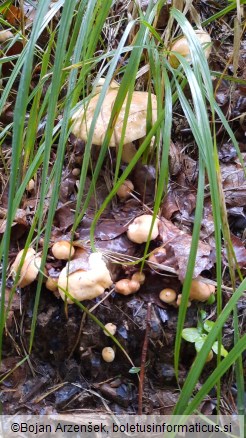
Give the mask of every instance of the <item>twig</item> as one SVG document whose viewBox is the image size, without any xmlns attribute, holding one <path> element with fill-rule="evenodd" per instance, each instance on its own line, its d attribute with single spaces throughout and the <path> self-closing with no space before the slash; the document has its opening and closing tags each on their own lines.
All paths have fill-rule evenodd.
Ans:
<svg viewBox="0 0 246 438">
<path fill-rule="evenodd" d="M 140 375 L 139 384 L 138 405 L 138 415 L 142 415 L 142 409 L 143 389 L 145 373 L 145 367 L 147 354 L 149 337 L 150 324 L 151 316 L 151 303 L 148 303 L 146 319 L 146 328 L 144 341 L 142 351 L 141 360 Z"/>
</svg>

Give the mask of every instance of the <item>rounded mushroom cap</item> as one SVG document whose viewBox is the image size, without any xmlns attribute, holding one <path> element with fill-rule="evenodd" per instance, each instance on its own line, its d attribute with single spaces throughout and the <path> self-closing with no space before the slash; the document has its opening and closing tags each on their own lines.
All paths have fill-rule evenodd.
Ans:
<svg viewBox="0 0 246 438">
<path fill-rule="evenodd" d="M 140 216 L 135 218 L 133 222 L 129 225 L 127 233 L 127 237 L 132 241 L 140 244 L 146 242 L 147 242 L 150 228 L 151 228 L 151 225 L 153 217 L 154 216 L 145 214 L 145 215 Z M 159 219 L 156 218 L 154 222 L 150 238 L 150 240 L 152 240 L 156 239 L 159 233 L 159 227 L 158 229 Z"/>
<path fill-rule="evenodd" d="M 89 256 L 88 264 L 89 262 L 89 270 L 84 270 L 80 269 L 68 275 L 67 266 L 61 271 L 58 282 L 58 289 L 61 296 L 64 301 L 66 296 L 64 290 L 68 291 L 70 295 L 79 301 L 88 300 L 93 299 L 102 294 L 106 288 L 110 287 L 113 283 L 108 269 L 105 262 L 104 262 L 100 253 L 94 253 Z M 74 302 L 68 298 L 67 301 L 70 304 Z"/>
<path fill-rule="evenodd" d="M 52 247 L 52 252 L 55 258 L 59 260 L 69 260 L 69 258 L 72 258 L 75 252 L 75 250 L 74 248 L 69 241 L 61 240 L 63 241 L 57 241 Z"/>
<path fill-rule="evenodd" d="M 170 50 L 176 52 L 185 57 L 187 57 L 190 53 L 189 44 L 186 37 L 182 36 L 176 40 L 171 47 Z M 206 44 L 211 43 L 211 38 L 209 34 L 205 31 L 203 30 L 196 30 L 195 32 L 197 37 L 202 45 L 202 46 Z M 170 64 L 173 68 L 177 68 L 179 65 L 179 61 L 175 54 L 173 53 L 174 54 L 170 54 L 168 59 Z M 211 52 L 211 45 L 205 48 L 205 55 L 208 60 L 208 58 Z"/>
<path fill-rule="evenodd" d="M 128 199 L 129 198 L 131 193 L 134 189 L 134 187 L 133 183 L 129 180 L 125 180 L 121 186 L 119 188 L 117 192 L 118 197 L 122 200 Z"/>
<path fill-rule="evenodd" d="M 48 277 L 45 283 L 46 288 L 51 291 L 54 292 L 58 291 L 58 278 L 56 278 L 48 276 Z"/>
<path fill-rule="evenodd" d="M 40 257 L 36 255 L 36 251 L 32 248 L 28 248 L 22 267 L 20 273 L 20 277 L 17 285 L 23 288 L 32 283 L 36 278 L 38 274 L 41 264 L 41 257 Z M 16 276 L 24 250 L 24 249 L 18 253 L 16 258 L 11 268 L 11 274 L 13 278 Z"/>
<path fill-rule="evenodd" d="M 146 136 L 146 122 L 149 92 L 133 91 L 124 140 L 124 144 L 128 143 Z M 119 90 L 110 88 L 106 95 L 102 105 L 100 113 L 97 119 L 92 139 L 92 143 L 96 145 L 102 145 L 108 125 L 111 115 L 113 106 Z M 74 122 L 72 129 L 72 133 L 79 138 L 87 142 L 87 138 L 98 101 L 100 95 L 98 94 L 92 98 L 87 106 L 85 105 L 74 114 L 72 119 Z M 119 113 L 114 130 L 113 134 L 108 145 L 114 147 L 118 145 L 121 137 L 121 133 L 125 114 L 127 98 L 126 98 Z M 152 124 L 157 120 L 157 102 L 155 94 L 151 94 L 152 108 Z"/>
<path fill-rule="evenodd" d="M 144 284 L 145 280 L 145 274 L 142 272 L 139 271 L 135 272 L 132 276 L 132 280 L 134 280 L 140 283 L 140 285 Z"/>
<path fill-rule="evenodd" d="M 177 306 L 180 306 L 182 303 L 182 294 L 179 294 L 177 297 L 177 301 L 176 302 Z M 188 301 L 187 306 L 188 307 L 192 306 L 191 305 L 191 301 Z"/>
<path fill-rule="evenodd" d="M 140 284 L 138 281 L 134 280 L 126 279 L 122 279 L 115 283 L 115 291 L 118 293 L 126 296 L 132 294 L 136 292 L 140 289 Z"/>
<path fill-rule="evenodd" d="M 107 323 L 105 326 L 105 327 L 109 332 L 110 334 L 114 336 L 116 332 L 117 328 L 117 326 L 115 324 L 111 323 Z M 103 331 L 106 336 L 110 336 L 109 335 L 105 330 Z"/>
<path fill-rule="evenodd" d="M 197 300 L 202 302 L 207 300 L 210 296 L 211 295 L 215 293 L 215 287 L 212 285 L 203 282 L 199 280 L 194 279 L 191 284 L 190 293 L 190 297 L 189 295 L 190 300 Z"/>
<path fill-rule="evenodd" d="M 174 290 L 169 288 L 166 288 L 162 290 L 159 295 L 160 300 L 168 304 L 173 303 L 176 299 L 177 295 L 175 291 Z"/>
<path fill-rule="evenodd" d="M 115 358 L 115 353 L 113 349 L 114 348 L 108 347 L 104 347 L 102 351 L 102 357 L 104 361 L 109 363 L 113 361 Z"/>
</svg>

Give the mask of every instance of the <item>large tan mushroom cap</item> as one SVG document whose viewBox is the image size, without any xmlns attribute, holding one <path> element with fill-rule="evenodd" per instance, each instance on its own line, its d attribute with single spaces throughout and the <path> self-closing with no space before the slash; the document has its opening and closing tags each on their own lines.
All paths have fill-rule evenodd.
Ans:
<svg viewBox="0 0 246 438">
<path fill-rule="evenodd" d="M 170 50 L 174 52 L 178 52 L 181 55 L 188 58 L 189 61 L 190 59 L 190 51 L 189 44 L 186 37 L 182 36 L 175 41 L 171 47 Z M 205 31 L 203 30 L 196 30 L 195 32 L 197 37 L 199 41 L 202 45 L 203 46 L 205 55 L 207 59 L 209 58 L 211 51 L 211 38 L 209 34 Z M 176 69 L 179 65 L 179 61 L 175 54 L 171 53 L 168 58 L 171 66 Z"/>
<path fill-rule="evenodd" d="M 146 124 L 148 100 L 148 93 L 146 92 L 135 91 L 133 92 L 124 140 L 124 144 L 126 144 L 143 137 L 146 135 Z M 97 119 L 92 141 L 96 145 L 102 145 L 108 125 L 111 115 L 113 106 L 119 89 L 112 89 L 110 88 L 106 95 Z M 74 115 L 73 118 L 74 123 L 72 131 L 74 135 L 86 141 L 100 94 L 96 94 L 90 101 L 87 107 L 80 108 Z M 116 147 L 120 141 L 126 106 L 127 98 L 126 98 L 123 104 L 117 119 L 114 131 L 109 143 L 109 146 Z M 151 94 L 152 108 L 152 123 L 155 123 L 157 119 L 157 102 L 155 94 Z"/>
<path fill-rule="evenodd" d="M 105 262 L 104 262 L 100 253 L 94 253 L 89 256 L 89 270 L 84 270 L 80 269 L 68 275 L 67 274 L 67 266 L 61 271 L 58 282 L 58 289 L 61 296 L 64 301 L 66 296 L 64 290 L 68 291 L 70 295 L 79 301 L 88 300 L 93 299 L 102 294 L 106 288 L 110 287 L 113 283 L 108 269 Z M 70 304 L 74 302 L 68 298 L 67 301 Z"/>
<path fill-rule="evenodd" d="M 36 251 L 32 248 L 28 248 L 23 263 L 22 267 L 20 271 L 20 276 L 17 285 L 23 288 L 32 283 L 36 278 L 38 274 L 41 264 L 41 257 L 37 256 Z M 11 267 L 11 274 L 14 279 L 17 272 L 23 255 L 24 249 L 18 253 L 16 258 L 14 262 Z"/>
</svg>

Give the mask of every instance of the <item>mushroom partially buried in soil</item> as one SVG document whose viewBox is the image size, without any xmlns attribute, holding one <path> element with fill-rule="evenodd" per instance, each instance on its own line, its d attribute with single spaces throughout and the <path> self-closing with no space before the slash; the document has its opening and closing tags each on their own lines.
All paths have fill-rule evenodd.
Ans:
<svg viewBox="0 0 246 438">
<path fill-rule="evenodd" d="M 37 255 L 36 251 L 32 248 L 28 248 L 20 272 L 20 276 L 17 285 L 23 288 L 27 286 L 33 282 L 36 278 L 38 274 L 41 264 L 41 257 Z M 24 249 L 18 253 L 16 258 L 14 262 L 11 267 L 11 275 L 14 279 L 20 265 L 21 261 L 24 251 Z"/>
<path fill-rule="evenodd" d="M 155 95 L 147 92 L 139 91 L 133 91 L 124 139 L 124 145 L 122 153 L 122 160 L 128 163 L 131 161 L 136 151 L 133 141 L 143 138 L 146 134 L 146 123 L 149 98 L 151 98 L 152 112 L 152 125 L 157 121 L 157 100 Z M 101 146 L 103 142 L 111 116 L 113 107 L 118 93 L 118 85 L 114 80 L 106 94 L 97 119 L 92 139 L 92 143 L 96 145 Z M 72 131 L 75 136 L 87 142 L 88 135 L 100 95 L 100 92 L 90 99 L 88 106 L 85 103 L 72 117 L 73 124 Z M 110 147 L 117 147 L 120 141 L 126 108 L 127 96 L 119 112 L 113 132 L 109 144 Z"/>
<path fill-rule="evenodd" d="M 84 264 L 80 270 L 79 265 L 79 259 L 76 260 L 78 268 L 74 272 L 68 273 L 68 267 L 73 264 L 71 262 L 61 271 L 58 282 L 58 290 L 63 300 L 65 300 L 66 295 L 64 291 L 67 291 L 71 296 L 79 301 L 91 300 L 103 294 L 104 291 L 112 285 L 112 280 L 108 269 L 100 252 L 90 254 L 87 267 Z M 67 298 L 67 302 L 70 304 L 74 303 L 71 299 Z"/>
</svg>

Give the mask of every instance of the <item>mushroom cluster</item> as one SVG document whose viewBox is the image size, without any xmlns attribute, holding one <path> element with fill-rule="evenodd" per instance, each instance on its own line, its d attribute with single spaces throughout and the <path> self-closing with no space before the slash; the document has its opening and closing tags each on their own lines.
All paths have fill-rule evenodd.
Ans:
<svg viewBox="0 0 246 438">
<path fill-rule="evenodd" d="M 206 283 L 201 280 L 193 279 L 191 284 L 189 296 L 188 307 L 191 305 L 191 301 L 195 300 L 197 301 L 204 302 L 208 300 L 211 295 L 215 294 L 215 286 Z M 159 295 L 160 300 L 166 303 L 175 307 L 180 306 L 182 302 L 182 294 L 177 294 L 173 289 L 167 288 L 161 291 Z"/>
<path fill-rule="evenodd" d="M 115 291 L 120 294 L 127 296 L 137 292 L 138 291 L 145 280 L 145 274 L 139 271 L 132 275 L 131 279 L 129 279 L 125 278 L 120 280 L 115 283 Z"/>
</svg>

